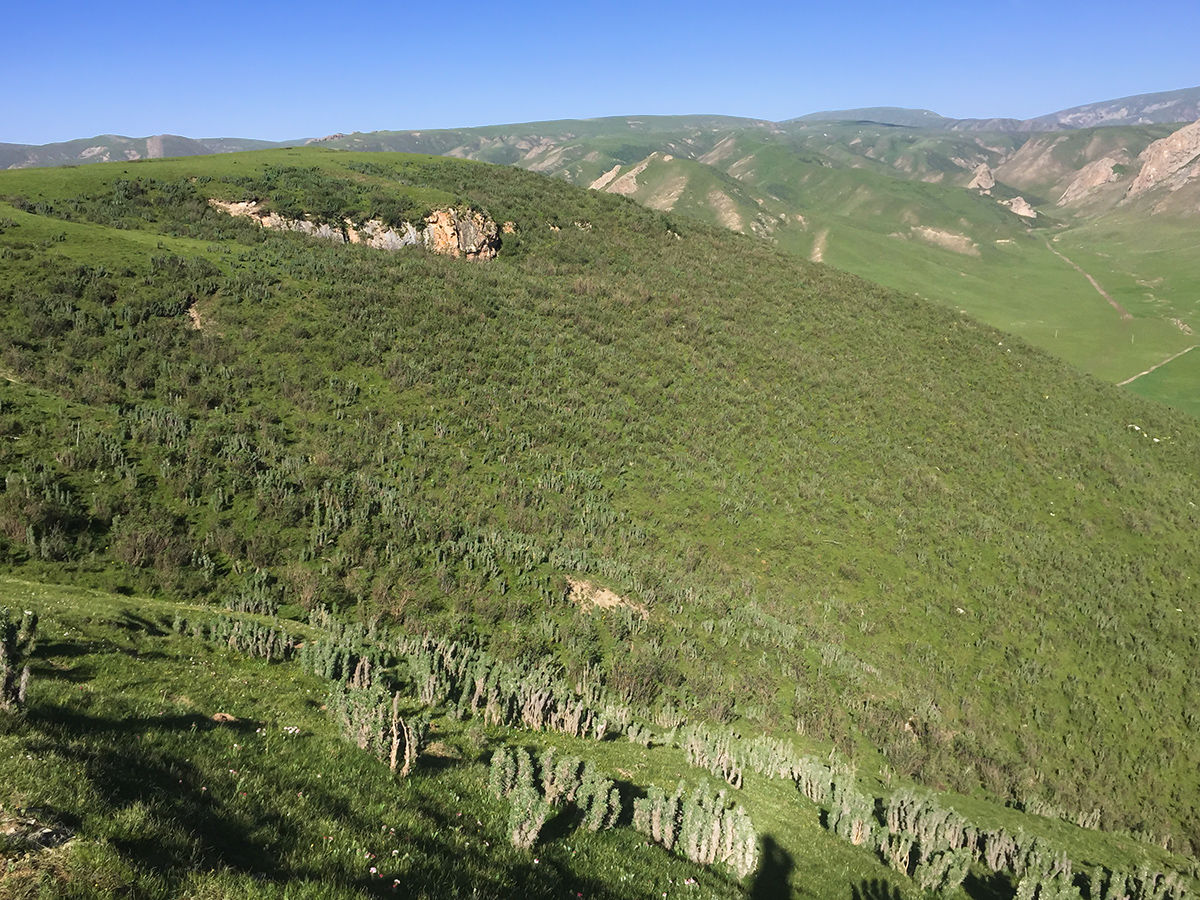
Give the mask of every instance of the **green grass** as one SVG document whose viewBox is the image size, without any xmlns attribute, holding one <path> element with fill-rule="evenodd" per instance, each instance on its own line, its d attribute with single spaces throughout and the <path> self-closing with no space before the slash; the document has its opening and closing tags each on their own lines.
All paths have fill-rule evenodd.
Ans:
<svg viewBox="0 0 1200 900">
<path fill-rule="evenodd" d="M 0 559 L 28 579 L 59 580 L 218 605 L 256 590 L 293 613 L 321 602 L 363 619 L 377 615 L 486 645 L 499 659 L 546 658 L 574 679 L 589 672 L 641 704 L 685 707 L 700 716 L 837 748 L 870 776 L 887 773 L 989 802 L 1042 800 L 1073 816 L 1100 807 L 1106 829 L 1149 832 L 1187 853 L 1197 837 L 1194 636 L 1180 626 L 1193 611 L 1196 421 L 1079 374 L 1044 352 L 961 313 L 784 254 L 765 244 L 512 169 L 451 160 L 304 150 L 140 164 L 141 199 L 113 206 L 126 166 L 86 167 L 77 185 L 55 170 L 2 174 L 0 194 L 47 200 L 55 209 L 0 234 L 3 387 Z M 200 189 L 253 188 L 279 164 L 293 164 L 337 202 L 356 202 L 361 190 L 443 192 L 517 225 L 494 262 L 475 266 L 421 252 L 391 254 L 262 232 L 210 209 Z M 584 577 L 649 607 L 651 618 L 588 615 L 564 599 L 565 576 Z M 23 234 L 71 226 L 66 241 L 41 246 Z M 1064 281 L 1081 277 L 1041 247 Z M 783 821 L 768 796 L 759 816 Z M 182 234 L 198 244 L 157 246 Z"/>
<path fill-rule="evenodd" d="M 531 852 L 516 851 L 506 841 L 504 806 L 486 792 L 489 750 L 508 744 L 578 755 L 619 779 L 627 810 L 632 797 L 655 784 L 669 791 L 680 781 L 728 787 L 687 764 L 681 751 L 666 746 L 643 748 L 621 739 L 599 742 L 488 727 L 439 716 L 433 723 L 436 754 L 425 756 L 409 779 L 398 779 L 381 763 L 341 739 L 322 709 L 329 682 L 300 673 L 295 663 L 264 663 L 171 633 L 175 615 L 204 615 L 203 607 L 0 578 L 0 605 L 38 609 L 42 617 L 30 699 L 24 713 L 0 721 L 0 808 L 71 829 L 77 837 L 61 850 L 1 853 L 0 894 L 17 898 L 40 883 L 43 896 L 221 897 L 504 896 L 561 896 L 565 891 L 594 897 L 699 896 L 861 897 L 886 885 L 899 896 L 917 896 L 911 883 L 882 866 L 868 848 L 854 848 L 820 826 L 821 810 L 799 795 L 792 783 L 750 775 L 734 799 L 748 810 L 766 847 L 775 849 L 746 882 L 692 866 L 623 827 L 596 834 L 574 827 L 566 813 L 551 821 Z M 1084 867 L 1090 860 L 1135 870 L 1144 863 L 1160 868 L 1169 858 L 1137 841 L 1110 837 L 953 795 L 942 799 L 981 825 L 1040 833 Z M 990 897 L 981 871 L 955 896 Z"/>
<path fill-rule="evenodd" d="M 599 836 L 572 828 L 528 854 L 512 849 L 504 835 L 505 810 L 486 790 L 486 766 L 478 759 L 497 733 L 468 735 L 463 728 L 437 733 L 447 756 L 427 758 L 419 773 L 404 781 L 339 737 L 322 708 L 329 684 L 289 666 L 252 661 L 170 633 L 175 604 L 5 580 L 0 586 L 0 605 L 36 605 L 43 613 L 33 686 L 26 713 L 0 730 L 0 809 L 24 811 L 75 830 L 78 838 L 64 849 L 29 855 L 7 853 L 8 871 L 0 867 L 0 894 L 13 898 L 41 888 L 43 897 L 377 897 L 562 896 L 567 892 L 611 898 L 656 896 L 692 877 L 700 882 L 689 896 L 727 897 L 741 894 L 733 883 L 644 844 L 629 828 Z M 211 719 L 217 712 L 237 717 L 220 725 Z"/>
<path fill-rule="evenodd" d="M 1200 417 L 1200 403 L 1192 389 L 1196 378 L 1200 376 L 1200 358 L 1192 351 L 1131 382 L 1128 386 L 1129 390 L 1141 396 L 1167 404 L 1195 416 Z"/>
<path fill-rule="evenodd" d="M 1171 125 L 1107 127 L 1044 135 L 964 133 L 839 122 L 791 122 L 776 127 L 732 117 L 668 116 L 573 120 L 438 131 L 356 133 L 315 148 L 278 148 L 259 158 L 281 164 L 337 150 L 451 152 L 494 163 L 534 168 L 584 186 L 617 163 L 628 167 L 655 151 L 676 156 L 671 163 L 655 163 L 640 179 L 639 202 L 652 199 L 670 178 L 688 178 L 673 212 L 711 224 L 724 224 L 707 197 L 715 189 L 729 195 L 742 226 L 806 258 L 818 234 L 829 228 L 827 262 L 878 282 L 967 312 L 1069 361 L 1080 370 L 1117 384 L 1186 347 L 1172 319 L 1199 323 L 1192 231 L 1179 215 L 1153 215 L 1145 203 L 1112 211 L 1122 191 L 1104 190 L 1079 207 L 1063 211 L 1050 205 L 1079 167 L 1106 154 L 1136 155 L 1151 141 L 1172 133 Z M 1032 236 L 1041 240 L 1047 215 L 1069 226 L 1056 245 L 1096 278 L 1136 319 L 1129 325 L 1116 320 L 1083 277 L 1030 241 L 989 253 L 997 240 L 1023 241 L 1026 224 L 994 202 L 1018 193 L 1043 207 Z M 1011 175 L 1017 186 L 999 184 L 988 198 L 963 189 L 978 160 L 996 168 L 1027 140 L 1047 145 L 1046 163 Z M 914 223 L 963 234 L 981 247 L 982 257 L 955 259 L 952 253 L 910 238 Z M 73 168 L 70 174 L 35 176 L 38 193 L 55 194 L 63 183 L 98 186 L 95 177 Z M 1181 380 L 1163 400 L 1188 409 L 1194 386 Z M 693 162 L 727 139 L 733 152 L 707 166 Z M 204 163 L 218 178 L 238 175 L 238 161 Z M 153 161 L 162 172 L 182 171 L 179 161 Z M 212 193 L 233 200 L 239 192 L 235 187 L 221 187 Z M 135 174 L 140 163 L 110 165 Z M 797 213 L 809 221 L 807 232 L 796 228 Z"/>
</svg>

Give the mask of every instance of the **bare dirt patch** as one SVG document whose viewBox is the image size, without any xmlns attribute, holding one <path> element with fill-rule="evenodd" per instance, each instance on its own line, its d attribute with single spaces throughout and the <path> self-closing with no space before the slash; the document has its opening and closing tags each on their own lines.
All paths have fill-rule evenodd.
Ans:
<svg viewBox="0 0 1200 900">
<path fill-rule="evenodd" d="M 669 180 L 656 190 L 652 196 L 645 201 L 645 205 L 661 211 L 669 211 L 673 209 L 686 187 L 688 180 L 687 175 L 679 175 Z"/>
<path fill-rule="evenodd" d="M 737 210 L 735 202 L 727 194 L 715 188 L 707 195 L 707 201 L 717 214 L 719 222 L 725 227 L 735 231 L 742 231 L 744 226 L 742 219 Z"/>
<path fill-rule="evenodd" d="M 642 605 L 622 597 L 614 592 L 595 585 L 587 581 L 568 576 L 568 596 L 571 601 L 578 603 L 583 607 L 594 606 L 603 609 L 609 609 L 622 607 L 632 610 L 645 620 L 649 618 L 648 610 Z"/>
<path fill-rule="evenodd" d="M 814 241 L 810 256 L 811 262 L 822 262 L 827 244 L 829 229 L 825 228 L 819 233 Z"/>
<path fill-rule="evenodd" d="M 637 175 L 641 174 L 658 155 L 657 150 L 629 171 L 619 177 L 608 186 L 607 192 L 628 196 L 636 192 L 638 188 Z"/>
<path fill-rule="evenodd" d="M 732 135 L 722 140 L 711 150 L 699 158 L 699 162 L 709 165 L 714 165 L 734 153 L 736 149 L 736 141 Z"/>
<path fill-rule="evenodd" d="M 928 243 L 960 254 L 978 257 L 980 254 L 978 246 L 967 236 L 925 226 L 914 226 L 910 229 L 914 236 Z"/>
<path fill-rule="evenodd" d="M 621 164 L 616 164 L 612 169 L 605 173 L 595 180 L 589 185 L 590 189 L 597 190 L 604 190 L 608 185 L 617 175 L 621 168 Z"/>
</svg>

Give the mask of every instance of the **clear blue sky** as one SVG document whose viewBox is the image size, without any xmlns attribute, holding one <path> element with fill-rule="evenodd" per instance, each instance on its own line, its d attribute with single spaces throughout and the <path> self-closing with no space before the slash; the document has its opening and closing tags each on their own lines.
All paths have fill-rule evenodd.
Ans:
<svg viewBox="0 0 1200 900">
<path fill-rule="evenodd" d="M 280 140 L 356 130 L 422 129 L 612 115 L 714 113 L 779 120 L 819 110 L 884 105 L 927 108 L 951 117 L 1033 116 L 1092 101 L 1200 85 L 1200 1 L 1135 3 L 998 0 L 989 3 L 811 2 L 662 2 L 642 4 L 368 2 L 140 2 L 67 2 L 12 3 L 0 18 L 0 44 L 6 64 L 0 95 L 0 142 L 41 143 L 111 133 L 139 136 L 169 132 L 195 137 L 236 136 Z"/>
</svg>

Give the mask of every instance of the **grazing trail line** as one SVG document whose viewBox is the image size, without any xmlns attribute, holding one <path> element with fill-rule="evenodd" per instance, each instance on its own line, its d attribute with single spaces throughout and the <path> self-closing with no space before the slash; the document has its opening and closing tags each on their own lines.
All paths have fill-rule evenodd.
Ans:
<svg viewBox="0 0 1200 900">
<path fill-rule="evenodd" d="M 1194 349 L 1198 345 L 1192 345 L 1162 361 L 1146 370 L 1139 373 L 1123 381 L 1117 383 L 1117 386 L 1124 386 L 1141 377 L 1150 373 Z"/>
<path fill-rule="evenodd" d="M 1132 315 L 1126 310 L 1105 291 L 1095 279 L 1095 278 L 1065 256 L 1053 248 L 1047 240 L 1046 246 L 1052 253 L 1066 262 L 1087 278 L 1093 287 L 1121 316 L 1125 320 L 1132 320 Z"/>
</svg>

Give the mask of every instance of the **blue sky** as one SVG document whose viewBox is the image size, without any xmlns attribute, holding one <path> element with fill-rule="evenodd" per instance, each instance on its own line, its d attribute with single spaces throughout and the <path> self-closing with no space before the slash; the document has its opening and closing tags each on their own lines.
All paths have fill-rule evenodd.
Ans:
<svg viewBox="0 0 1200 900">
<path fill-rule="evenodd" d="M 343 2 L 146 2 L 11 4 L 0 20 L 6 72 L 0 92 L 0 142 L 41 143 L 109 133 L 137 136 L 169 132 L 195 137 L 236 136 L 280 140 L 359 130 L 438 128 L 605 115 L 715 113 L 779 120 L 819 110 L 884 105 L 927 108 L 952 117 L 1029 117 L 1092 101 L 1200 85 L 1200 57 L 1194 47 L 1200 16 L 1197 0 L 1148 4 L 998 0 L 989 4 L 872 2 L 758 3 L 671 2 L 579 6 L 557 3 L 482 4 Z"/>
</svg>

